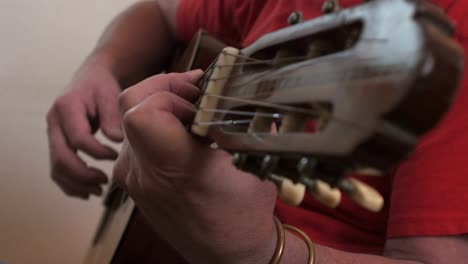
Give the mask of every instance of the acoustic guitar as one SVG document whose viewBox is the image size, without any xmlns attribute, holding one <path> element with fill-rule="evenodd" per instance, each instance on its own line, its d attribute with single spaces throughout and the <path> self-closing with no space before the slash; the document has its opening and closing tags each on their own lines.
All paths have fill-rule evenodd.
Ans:
<svg viewBox="0 0 468 264">
<path fill-rule="evenodd" d="M 184 65 L 174 70 L 184 71 L 194 68 L 205 68 L 205 73 L 200 81 L 201 97 L 197 104 L 198 110 L 190 130 L 196 137 L 206 137 L 233 154 L 233 163 L 240 169 L 276 183 L 281 199 L 290 205 L 299 205 L 306 192 L 329 207 L 337 207 L 343 194 L 368 210 L 379 211 L 383 204 L 383 198 L 370 186 L 346 175 L 350 171 L 371 175 L 382 175 L 412 151 L 419 137 L 435 125 L 450 105 L 462 71 L 463 51 L 451 38 L 453 26 L 439 9 L 424 1 L 381 0 L 367 2 L 351 9 L 341 10 L 267 34 L 248 47 L 241 50 L 224 45 L 202 31 L 180 58 Z M 130 198 L 118 188 L 112 188 L 105 200 L 106 210 L 84 263 L 162 263 L 188 263 L 151 229 Z"/>
</svg>

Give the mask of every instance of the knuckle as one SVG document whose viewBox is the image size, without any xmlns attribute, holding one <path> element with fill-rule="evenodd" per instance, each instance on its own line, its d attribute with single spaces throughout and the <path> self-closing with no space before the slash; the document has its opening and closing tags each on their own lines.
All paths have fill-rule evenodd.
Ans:
<svg viewBox="0 0 468 264">
<path fill-rule="evenodd" d="M 170 76 L 174 76 L 175 73 L 159 73 L 161 74 L 157 74 L 152 76 L 147 80 L 156 81 L 166 80 L 168 79 L 172 77 Z"/>
<path fill-rule="evenodd" d="M 151 77 L 148 80 L 149 85 L 150 85 L 157 88 L 156 91 L 163 89 L 167 89 L 170 84 L 170 80 L 174 78 L 175 73 L 170 73 L 166 74 L 158 74 Z"/>
<path fill-rule="evenodd" d="M 62 182 L 64 179 L 65 178 L 69 178 L 70 176 L 70 174 L 67 169 L 63 162 L 61 162 L 54 165 L 53 166 L 51 175 L 51 179 L 56 183 L 59 185 L 63 185 Z"/>
<path fill-rule="evenodd" d="M 69 107 L 70 103 L 66 95 L 60 96 L 62 97 L 57 98 L 53 105 L 53 111 L 60 112 Z"/>
<path fill-rule="evenodd" d="M 74 191 L 65 187 L 61 186 L 62 191 L 67 195 L 72 196 L 76 196 L 77 194 L 78 193 Z"/>
<path fill-rule="evenodd" d="M 161 91 L 156 94 L 158 95 L 154 97 L 153 101 L 157 102 L 160 101 L 169 101 L 173 99 L 174 95 L 174 94 L 169 91 Z"/>
<path fill-rule="evenodd" d="M 166 74 L 166 75 L 168 79 L 173 79 L 178 78 L 176 77 L 180 74 L 178 73 L 173 72 Z"/>
<path fill-rule="evenodd" d="M 60 175 L 59 174 L 60 171 L 66 170 L 66 166 L 64 161 L 58 157 L 54 155 L 51 158 L 52 176 Z"/>
</svg>

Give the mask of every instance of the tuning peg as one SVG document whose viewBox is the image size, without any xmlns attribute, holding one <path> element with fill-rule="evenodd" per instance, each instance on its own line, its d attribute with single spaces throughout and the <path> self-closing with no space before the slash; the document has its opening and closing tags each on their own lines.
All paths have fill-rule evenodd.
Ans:
<svg viewBox="0 0 468 264">
<path fill-rule="evenodd" d="M 333 188 L 327 183 L 321 180 L 317 179 L 316 180 L 312 180 L 313 184 L 312 185 L 308 184 L 306 185 L 308 188 L 309 194 L 322 204 L 331 208 L 337 208 L 341 201 L 341 193 L 337 188 Z"/>
<path fill-rule="evenodd" d="M 338 185 L 339 187 L 349 198 L 362 207 L 368 210 L 373 212 L 377 212 L 381 210 L 383 206 L 384 202 L 383 197 L 379 194 L 377 190 L 366 184 L 356 179 L 352 178 L 341 179 Z"/>
<path fill-rule="evenodd" d="M 340 10 L 340 6 L 338 0 L 328 0 L 324 2 L 322 6 L 322 12 L 327 14 L 328 13 L 336 12 Z"/>
<path fill-rule="evenodd" d="M 300 159 L 297 165 L 297 169 L 298 173 L 302 176 L 307 176 L 312 174 L 315 172 L 315 168 L 317 164 L 317 162 L 316 160 L 305 157 L 304 157 Z"/>
<path fill-rule="evenodd" d="M 277 156 L 267 155 L 263 158 L 258 174 L 260 178 L 264 179 L 270 175 L 272 171 L 273 171 L 276 169 L 279 159 Z"/>
<path fill-rule="evenodd" d="M 305 185 L 301 183 L 295 183 L 289 179 L 275 174 L 271 174 L 270 177 L 273 182 L 275 182 L 278 188 L 278 196 L 280 200 L 289 205 L 294 206 L 298 206 L 303 200 L 305 195 L 306 189 Z"/>
<path fill-rule="evenodd" d="M 233 165 L 239 169 L 242 169 L 244 166 L 246 162 L 248 157 L 247 154 L 237 152 L 233 154 L 232 161 Z"/>
<path fill-rule="evenodd" d="M 331 208 L 336 208 L 339 204 L 341 200 L 341 192 L 337 189 L 332 187 L 327 183 L 319 179 L 312 179 L 310 176 L 314 174 L 316 165 L 317 165 L 317 160 L 304 157 L 299 161 L 297 165 L 297 169 L 302 178 L 301 180 L 306 186 L 310 195 L 318 201 L 323 204 Z"/>
</svg>

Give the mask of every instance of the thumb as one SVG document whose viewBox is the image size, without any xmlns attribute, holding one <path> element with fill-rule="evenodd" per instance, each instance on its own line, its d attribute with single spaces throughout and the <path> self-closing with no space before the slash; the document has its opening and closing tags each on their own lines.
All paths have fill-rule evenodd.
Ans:
<svg viewBox="0 0 468 264">
<path fill-rule="evenodd" d="M 121 118 L 119 113 L 118 102 L 118 97 L 120 89 L 117 85 L 116 89 L 109 88 L 105 95 L 99 96 L 99 100 L 97 103 L 97 109 L 100 122 L 100 128 L 104 135 L 111 140 L 117 142 L 121 142 L 124 136 L 123 131 L 121 125 Z"/>
</svg>

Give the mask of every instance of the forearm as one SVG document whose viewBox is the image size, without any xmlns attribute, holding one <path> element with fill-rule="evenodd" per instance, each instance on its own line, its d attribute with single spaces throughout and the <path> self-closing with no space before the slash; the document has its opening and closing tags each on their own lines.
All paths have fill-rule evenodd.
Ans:
<svg viewBox="0 0 468 264">
<path fill-rule="evenodd" d="M 424 262 L 416 260 L 407 260 L 381 256 L 375 255 L 365 254 L 351 253 L 337 250 L 319 245 L 315 245 L 316 259 L 314 264 L 321 264 L 325 263 L 330 264 L 420 264 Z"/>
<path fill-rule="evenodd" d="M 423 263 L 427 264 L 446 263 L 461 263 L 468 258 L 467 249 L 467 236 L 422 236 L 420 237 L 409 237 L 388 239 L 382 256 L 347 252 L 329 248 L 315 243 L 315 264 L 368 264 L 419 264 Z M 307 263 L 308 251 L 306 243 L 296 236 L 290 234 L 290 241 L 286 240 L 284 254 L 282 263 L 295 264 L 303 264 Z"/>
<path fill-rule="evenodd" d="M 99 40 L 97 46 L 88 58 L 86 63 L 98 63 L 108 68 L 120 83 L 124 87 L 140 81 L 146 77 L 162 70 L 167 63 L 173 41 L 173 36 L 156 1 L 143 1 L 135 4 L 116 17 L 107 28 Z"/>
<path fill-rule="evenodd" d="M 353 253 L 337 250 L 320 245 L 314 243 L 314 264 L 411 264 L 434 263 L 440 262 L 424 262 L 415 257 L 383 256 L 367 254 Z M 195 263 L 206 263 L 206 259 L 215 259 L 219 262 L 228 263 L 250 264 L 251 263 L 269 263 L 274 253 L 274 246 L 270 243 L 265 243 L 266 248 L 258 247 L 251 255 L 241 254 L 227 255 L 223 257 L 217 254 L 208 254 L 213 250 L 197 250 L 196 255 L 202 255 L 191 259 Z M 285 231 L 285 241 L 283 253 L 280 263 L 295 264 L 308 264 L 309 252 L 307 245 L 303 239 L 288 231 Z M 237 241 L 236 243 L 230 243 L 230 246 L 235 246 L 235 250 L 239 249 L 241 244 Z M 219 251 L 219 247 L 224 248 L 218 243 L 216 243 Z M 221 250 L 223 253 L 228 251 Z M 196 261 L 200 259 L 205 261 Z M 245 253 L 249 251 L 241 251 Z M 252 240 L 250 238 L 248 242 Z M 217 263 L 215 260 L 213 263 Z"/>
</svg>

